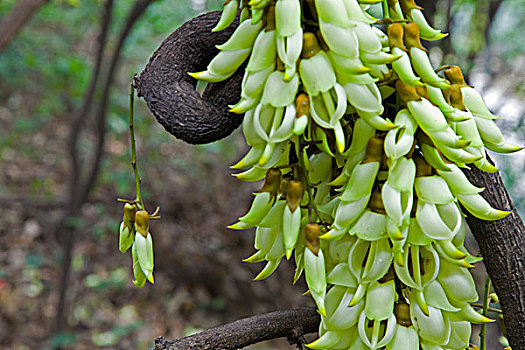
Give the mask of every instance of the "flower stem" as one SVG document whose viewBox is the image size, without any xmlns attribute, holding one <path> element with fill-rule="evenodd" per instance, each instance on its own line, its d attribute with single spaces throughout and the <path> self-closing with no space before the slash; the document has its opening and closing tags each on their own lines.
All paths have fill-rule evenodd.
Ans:
<svg viewBox="0 0 525 350">
<path fill-rule="evenodd" d="M 390 16 L 388 2 L 387 0 L 383 0 L 382 6 L 383 8 L 383 19 L 390 19 Z"/>
<path fill-rule="evenodd" d="M 324 224 L 324 222 L 321 218 L 318 211 L 316 203 L 315 203 L 311 184 L 306 170 L 306 166 L 303 158 L 301 152 L 306 152 L 304 143 L 302 139 L 303 138 L 299 138 L 298 144 L 299 154 L 297 155 L 298 161 L 298 167 L 302 174 L 308 195 L 309 202 L 308 203 L 308 207 L 313 209 L 315 213 L 317 218 L 320 222 Z"/>
<path fill-rule="evenodd" d="M 132 83 L 130 86 L 130 92 L 129 96 L 130 96 L 129 106 L 130 112 L 129 119 L 130 137 L 131 159 L 130 163 L 133 169 L 134 173 L 136 189 L 136 202 L 140 205 L 141 209 L 145 210 L 145 208 L 142 199 L 140 188 L 140 183 L 141 181 L 138 170 L 136 156 L 136 150 L 134 128 L 133 120 L 134 114 L 134 87 Z"/>
<path fill-rule="evenodd" d="M 483 303 L 483 310 L 482 315 L 486 317 L 488 312 L 489 306 L 489 296 L 491 284 L 490 276 L 487 275 L 485 286 L 484 296 Z M 485 339 L 486 341 L 486 324 L 482 324 L 481 326 L 480 335 L 480 350 L 485 350 L 486 348 Z"/>
</svg>

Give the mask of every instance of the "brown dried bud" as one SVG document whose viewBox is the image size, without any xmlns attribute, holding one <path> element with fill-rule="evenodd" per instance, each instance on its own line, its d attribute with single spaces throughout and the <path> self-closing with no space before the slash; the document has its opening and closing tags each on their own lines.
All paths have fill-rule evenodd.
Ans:
<svg viewBox="0 0 525 350">
<path fill-rule="evenodd" d="M 416 165 L 416 177 L 432 176 L 433 172 L 433 170 L 432 166 L 428 163 L 426 161 L 420 154 L 415 154 L 417 155 L 414 155 L 413 159 Z"/>
<path fill-rule="evenodd" d="M 399 80 L 396 83 L 395 88 L 402 100 L 405 104 L 409 102 L 410 101 L 417 101 L 421 100 L 421 96 L 417 92 L 416 88 L 404 83 L 403 81 Z"/>
<path fill-rule="evenodd" d="M 400 1 L 398 0 L 387 0 L 388 6 L 392 8 L 395 8 L 395 4 L 396 4 Z"/>
<path fill-rule="evenodd" d="M 422 10 L 423 8 L 417 5 L 414 0 L 400 0 L 401 7 L 404 14 L 411 19 L 412 19 L 411 12 L 412 9 L 417 9 Z"/>
<path fill-rule="evenodd" d="M 376 136 L 373 136 L 368 142 L 366 150 L 366 154 L 363 161 L 362 162 L 363 164 L 371 162 L 381 162 L 383 153 L 383 147 L 384 141 L 383 139 Z"/>
<path fill-rule="evenodd" d="M 419 96 L 426 98 L 428 101 L 429 99 L 428 90 L 426 86 L 424 85 L 425 86 L 416 87 L 416 92 L 417 92 Z"/>
<path fill-rule="evenodd" d="M 394 313 L 396 317 L 397 321 L 397 323 L 406 327 L 408 327 L 412 325 L 410 314 L 410 305 L 406 303 L 400 302 L 399 302 L 394 305 Z"/>
<path fill-rule="evenodd" d="M 406 24 L 404 27 L 404 42 L 406 46 L 410 49 L 410 48 L 415 47 L 425 51 L 427 51 L 423 46 L 420 40 L 419 29 L 418 25 L 414 22 L 413 22 Z"/>
<path fill-rule="evenodd" d="M 382 214 L 386 214 L 385 208 L 382 199 L 381 192 L 376 188 L 372 193 L 369 201 L 368 206 L 372 211 Z"/>
<path fill-rule="evenodd" d="M 280 193 L 284 196 L 286 196 L 286 192 L 288 184 L 292 178 L 288 175 L 289 176 L 284 175 L 282 179 L 280 185 Z"/>
<path fill-rule="evenodd" d="M 139 211 L 137 211 L 135 215 L 135 220 L 134 224 L 135 232 L 139 233 L 146 238 L 149 231 L 149 215 L 147 211 L 143 210 Z"/>
<path fill-rule="evenodd" d="M 127 203 L 124 205 L 123 212 L 124 212 L 123 216 L 123 220 L 124 226 L 129 227 L 130 232 L 132 230 L 135 219 L 135 213 L 136 215 L 137 208 L 135 204 Z"/>
<path fill-rule="evenodd" d="M 265 181 L 263 186 L 257 193 L 269 192 L 272 196 L 276 196 L 279 192 L 280 191 L 281 175 L 281 170 L 280 170 L 276 168 L 271 168 L 266 171 Z"/>
<path fill-rule="evenodd" d="M 271 31 L 276 29 L 275 18 L 275 4 L 272 3 L 267 9 L 267 12 L 265 17 L 266 23 L 265 32 Z"/>
<path fill-rule="evenodd" d="M 444 73 L 446 77 L 452 84 L 457 84 L 461 86 L 459 87 L 470 86 L 465 82 L 463 74 L 460 67 L 454 65 L 445 70 Z"/>
<path fill-rule="evenodd" d="M 463 103 L 463 96 L 461 91 L 461 87 L 463 87 L 459 84 L 452 84 L 449 90 L 450 92 L 449 96 L 450 102 L 451 105 L 456 108 L 463 111 L 467 111 L 467 109 Z"/>
<path fill-rule="evenodd" d="M 315 223 L 310 223 L 306 225 L 305 230 L 305 244 L 308 249 L 317 256 L 320 248 L 320 242 L 319 238 L 321 234 L 321 230 L 319 225 Z"/>
<path fill-rule="evenodd" d="M 406 51 L 406 48 L 404 44 L 403 37 L 403 27 L 401 23 L 392 23 L 392 24 L 388 26 L 387 33 L 389 40 L 389 44 L 391 48 L 397 47 L 401 49 Z"/>
<path fill-rule="evenodd" d="M 287 184 L 286 193 L 286 201 L 289 208 L 291 212 L 294 212 L 300 205 L 304 191 L 304 187 L 302 182 L 297 180 L 292 180 Z"/>
<path fill-rule="evenodd" d="M 303 34 L 303 47 L 301 56 L 303 59 L 307 59 L 313 56 L 318 53 L 321 49 L 321 48 L 317 39 L 314 33 L 308 32 L 307 32 Z"/>
<path fill-rule="evenodd" d="M 310 106 L 309 99 L 307 95 L 303 93 L 302 93 L 297 96 L 296 101 L 296 117 L 298 118 L 304 115 L 309 115 L 310 113 Z"/>
</svg>

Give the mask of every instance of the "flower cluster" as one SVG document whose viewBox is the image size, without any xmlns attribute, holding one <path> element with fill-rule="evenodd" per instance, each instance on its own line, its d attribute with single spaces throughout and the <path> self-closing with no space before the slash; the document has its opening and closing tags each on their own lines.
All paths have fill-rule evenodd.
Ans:
<svg viewBox="0 0 525 350">
<path fill-rule="evenodd" d="M 472 308 L 470 303 L 479 300 L 469 269 L 481 259 L 470 255 L 464 247 L 465 228 L 464 211 L 484 220 L 499 220 L 510 213 L 493 208 L 480 194 L 483 190 L 470 183 L 461 170 L 471 165 L 487 172 L 499 171 L 486 158 L 485 147 L 496 152 L 510 153 L 522 148 L 506 142 L 479 94 L 465 82 L 459 66 L 448 66 L 435 71 L 420 40 L 438 40 L 446 35 L 429 26 L 418 6 L 411 0 L 382 0 L 384 17 L 380 22 L 367 12 L 369 4 L 382 1 L 334 0 L 227 0 L 216 31 L 230 26 L 240 8 L 240 24 L 204 72 L 190 73 L 195 78 L 214 83 L 227 79 L 247 60 L 240 101 L 230 111 L 244 114 L 243 131 L 250 150 L 233 168 L 244 170 L 234 176 L 247 181 L 265 180 L 263 188 L 256 194 L 251 209 L 230 228 L 241 229 L 256 227 L 255 254 L 246 260 L 250 262 L 268 261 L 255 280 L 264 279 L 274 272 L 283 258 L 294 255 L 297 268 L 295 281 L 304 273 L 308 287 L 322 317 L 318 339 L 307 346 L 313 349 L 463 349 L 468 347 L 472 323 L 491 322 Z"/>
<path fill-rule="evenodd" d="M 119 232 L 119 249 L 123 254 L 131 248 L 133 265 L 133 272 L 136 279 L 132 282 L 139 287 L 143 287 L 147 279 L 152 284 L 154 283 L 153 274 L 154 261 L 153 254 L 153 246 L 152 237 L 149 231 L 149 221 L 152 216 L 145 210 L 138 210 L 137 205 L 127 202 L 124 206 L 124 213 Z"/>
</svg>

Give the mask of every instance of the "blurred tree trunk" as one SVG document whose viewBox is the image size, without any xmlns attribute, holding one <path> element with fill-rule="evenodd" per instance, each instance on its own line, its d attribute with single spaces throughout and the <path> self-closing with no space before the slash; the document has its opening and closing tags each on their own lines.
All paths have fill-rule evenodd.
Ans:
<svg viewBox="0 0 525 350">
<path fill-rule="evenodd" d="M 20 0 L 6 17 L 4 17 L 0 23 L 0 52 L 15 38 L 18 33 L 42 5 L 46 4 L 50 0 Z"/>
</svg>

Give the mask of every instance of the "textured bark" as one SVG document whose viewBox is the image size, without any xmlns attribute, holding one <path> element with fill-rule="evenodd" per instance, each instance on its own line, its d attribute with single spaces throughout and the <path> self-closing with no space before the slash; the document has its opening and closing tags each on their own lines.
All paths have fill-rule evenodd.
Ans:
<svg viewBox="0 0 525 350">
<path fill-rule="evenodd" d="M 6 17 L 2 21 L 0 24 L 0 52 L 15 38 L 18 33 L 37 11 L 40 7 L 50 0 L 20 0 Z"/>
<path fill-rule="evenodd" d="M 232 29 L 217 33 L 209 32 L 220 16 L 217 12 L 198 17 L 186 23 L 166 40 L 152 57 L 144 71 L 136 81 L 137 86 L 156 118 L 170 133 L 190 143 L 203 143 L 218 140 L 230 134 L 241 123 L 242 117 L 227 112 L 227 104 L 236 102 L 240 93 L 240 73 L 223 84 L 211 84 L 202 98 L 194 91 L 197 82 L 185 73 L 202 70 L 217 52 L 214 45 L 227 39 Z M 467 221 L 480 247 L 486 267 L 501 301 L 508 338 L 513 349 L 525 349 L 525 227 L 515 210 L 509 217 L 495 222 L 488 222 L 469 216 Z M 239 321 L 173 342 L 160 338 L 156 339 L 156 349 L 235 349 L 264 340 L 288 335 L 291 329 L 289 323 L 296 324 L 298 316 L 289 317 L 297 310 L 288 310 Z M 486 189 L 482 194 L 492 206 L 499 209 L 514 210 L 512 203 L 499 174 L 488 174 L 474 168 L 466 173 L 472 183 Z M 316 331 L 320 319 L 311 310 L 308 316 L 301 316 L 301 322 L 315 323 L 311 331 Z M 253 329 L 252 319 L 259 328 Z"/>
<path fill-rule="evenodd" d="M 214 46 L 224 42 L 230 37 L 238 23 L 236 22 L 226 29 L 217 33 L 212 33 L 211 29 L 215 26 L 221 14 L 217 11 L 200 16 L 187 22 L 169 36 L 153 55 L 144 70 L 135 81 L 135 86 L 138 90 L 138 96 L 144 98 L 148 106 L 160 124 L 170 133 L 176 137 L 193 144 L 208 143 L 221 139 L 231 134 L 242 122 L 242 116 L 228 112 L 228 105 L 238 102 L 240 95 L 240 85 L 243 75 L 242 68 L 229 79 L 221 83 L 209 84 L 201 97 L 195 89 L 197 81 L 187 73 L 205 70 L 207 65 L 219 51 Z"/>
<path fill-rule="evenodd" d="M 155 350 L 197 350 L 216 349 L 227 350 L 240 349 L 249 345 L 263 341 L 283 337 L 287 337 L 291 343 L 297 343 L 302 336 L 310 333 L 317 332 L 321 318 L 314 308 L 303 308 L 298 309 L 279 311 L 243 319 L 190 336 L 173 341 L 167 341 L 162 337 L 155 339 Z"/>
<path fill-rule="evenodd" d="M 474 167 L 469 171 L 464 171 L 468 178 L 475 185 L 486 189 L 480 194 L 495 208 L 514 211 L 508 217 L 498 221 L 486 221 L 478 219 L 470 215 L 467 218 L 467 222 L 479 245 L 487 271 L 492 280 L 496 292 L 500 300 L 504 316 L 505 326 L 511 347 L 515 349 L 525 349 L 525 227 L 523 222 L 516 211 L 499 174 L 491 174 L 483 172 Z"/>
</svg>

